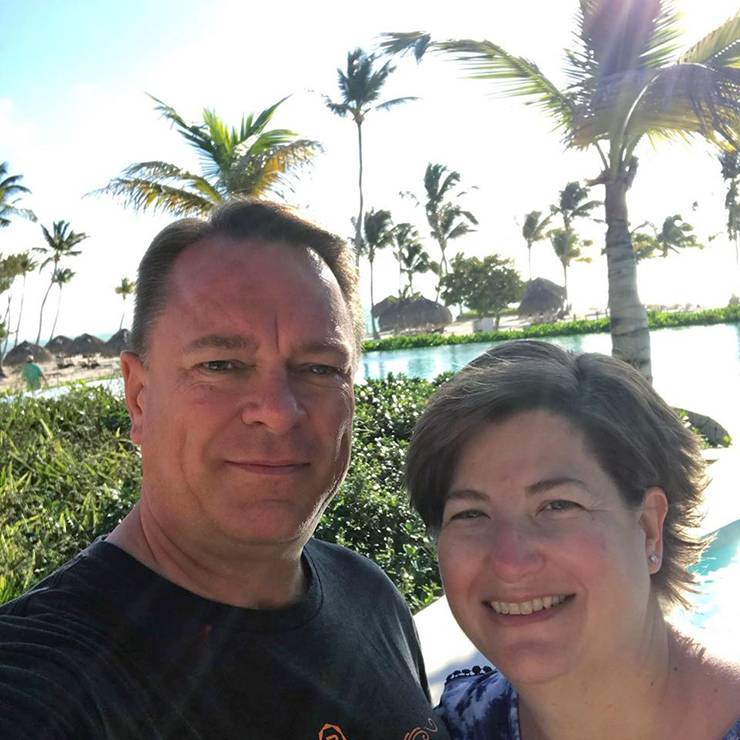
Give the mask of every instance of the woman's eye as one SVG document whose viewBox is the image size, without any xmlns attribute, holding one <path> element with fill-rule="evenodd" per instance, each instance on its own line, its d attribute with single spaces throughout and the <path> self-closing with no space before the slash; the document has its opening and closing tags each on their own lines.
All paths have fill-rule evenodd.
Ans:
<svg viewBox="0 0 740 740">
<path fill-rule="evenodd" d="M 481 510 L 465 510 L 457 512 L 453 514 L 449 517 L 449 521 L 458 520 L 473 520 L 485 517 L 486 515 Z"/>
</svg>

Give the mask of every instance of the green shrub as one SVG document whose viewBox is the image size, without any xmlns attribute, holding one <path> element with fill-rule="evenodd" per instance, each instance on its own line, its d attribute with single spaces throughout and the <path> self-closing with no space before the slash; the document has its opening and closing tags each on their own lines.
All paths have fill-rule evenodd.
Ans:
<svg viewBox="0 0 740 740">
<path fill-rule="evenodd" d="M 139 451 L 128 439 L 129 422 L 123 400 L 106 389 L 79 385 L 56 399 L 17 397 L 0 403 L 0 603 L 16 597 L 98 537 L 110 531 L 136 501 L 140 485 Z M 434 555 L 419 518 L 409 510 L 401 480 L 406 445 L 416 419 L 435 384 L 420 379 L 392 377 L 385 381 L 372 381 L 357 388 L 357 411 L 352 468 L 316 534 L 324 539 L 342 544 L 366 555 L 383 567 L 415 610 L 428 603 L 440 590 Z"/>
</svg>

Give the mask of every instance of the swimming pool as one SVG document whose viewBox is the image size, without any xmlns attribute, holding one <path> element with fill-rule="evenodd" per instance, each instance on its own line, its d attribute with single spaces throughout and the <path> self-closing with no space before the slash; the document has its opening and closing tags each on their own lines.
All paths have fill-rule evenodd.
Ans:
<svg viewBox="0 0 740 740">
<path fill-rule="evenodd" d="M 740 640 L 737 635 L 740 624 L 740 519 L 718 530 L 712 543 L 705 552 L 700 562 L 692 569 L 699 580 L 700 592 L 692 598 L 693 611 L 675 611 L 669 619 L 683 631 L 694 636 L 711 651 L 726 658 L 740 659 Z"/>
</svg>

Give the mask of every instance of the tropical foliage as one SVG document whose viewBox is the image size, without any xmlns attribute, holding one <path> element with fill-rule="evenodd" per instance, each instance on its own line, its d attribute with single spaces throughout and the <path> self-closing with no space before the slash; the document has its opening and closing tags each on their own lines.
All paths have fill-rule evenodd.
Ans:
<svg viewBox="0 0 740 740">
<path fill-rule="evenodd" d="M 726 230 L 729 239 L 734 245 L 736 266 L 740 266 L 740 251 L 739 247 L 740 235 L 740 154 L 737 147 L 721 152 L 719 156 L 723 180 L 727 183 L 727 190 L 725 198 L 725 208 L 727 212 Z"/>
<path fill-rule="evenodd" d="M 377 252 L 393 243 L 393 225 L 390 212 L 386 210 L 378 210 L 370 209 L 364 217 L 362 240 L 363 248 L 363 254 L 367 257 L 370 269 L 370 292 L 371 312 L 372 334 L 374 338 L 378 338 L 378 334 L 373 311 L 375 305 L 374 296 L 374 262 Z"/>
<path fill-rule="evenodd" d="M 670 0 L 580 0 L 576 23 L 576 46 L 566 53 L 567 85 L 560 90 L 532 61 L 515 55 L 492 41 L 459 40 L 433 41 L 429 35 L 421 32 L 386 34 L 383 48 L 390 53 L 413 52 L 419 61 L 428 50 L 448 55 L 461 62 L 473 78 L 492 82 L 502 93 L 522 97 L 554 118 L 567 146 L 596 150 L 603 170 L 591 182 L 605 187 L 606 244 L 613 353 L 637 367 L 646 377 L 651 378 L 650 350 L 647 315 L 638 297 L 635 260 L 628 226 L 627 193 L 637 172 L 636 148 L 644 138 L 656 140 L 698 135 L 726 148 L 737 144 L 740 132 L 740 15 L 735 15 L 682 54 L 678 54 L 679 20 Z"/>
<path fill-rule="evenodd" d="M 495 255 L 489 255 L 482 259 L 476 257 L 466 258 L 459 253 L 451 262 L 451 270 L 440 278 L 442 290 L 441 295 L 446 305 L 463 304 L 480 316 L 495 316 L 497 329 L 501 314 L 510 303 L 517 301 L 521 298 L 523 287 L 519 274 L 515 269 L 511 260 Z"/>
<path fill-rule="evenodd" d="M 13 218 L 24 218 L 32 221 L 36 221 L 36 216 L 31 210 L 19 207 L 18 203 L 23 195 L 29 194 L 30 190 L 21 184 L 22 175 L 9 175 L 7 162 L 1 162 L 0 167 L 0 228 L 9 226 Z"/>
<path fill-rule="evenodd" d="M 89 237 L 86 233 L 75 233 L 68 222 L 62 220 L 53 223 L 51 233 L 44 225 L 40 226 L 47 245 L 40 247 L 35 247 L 34 251 L 40 252 L 43 257 L 39 270 L 43 270 L 47 265 L 52 264 L 52 272 L 49 284 L 42 301 L 40 310 L 38 331 L 35 343 L 38 344 L 40 340 L 42 329 L 44 310 L 51 289 L 57 282 L 57 277 L 60 270 L 60 263 L 62 259 L 78 256 L 81 252 L 74 248 Z"/>
<path fill-rule="evenodd" d="M 387 110 L 398 105 L 417 98 L 407 96 L 378 102 L 383 88 L 394 68 L 389 61 L 376 67 L 376 56 L 368 53 L 357 47 L 348 53 L 345 70 L 337 69 L 340 97 L 338 101 L 332 100 L 329 96 L 325 96 L 325 102 L 330 111 L 341 117 L 349 116 L 356 126 L 358 147 L 358 181 L 359 203 L 358 214 L 355 220 L 355 236 L 354 243 L 359 255 L 362 250 L 362 234 L 364 203 L 363 180 L 364 169 L 363 150 L 363 124 L 367 115 L 374 110 Z"/>
<path fill-rule="evenodd" d="M 560 262 L 563 270 L 566 306 L 568 303 L 568 290 L 567 271 L 572 262 L 590 262 L 591 258 L 583 255 L 582 248 L 590 246 L 591 242 L 587 240 L 582 240 L 572 228 L 558 228 L 547 232 L 555 254 Z"/>
<path fill-rule="evenodd" d="M 301 138 L 289 129 L 267 129 L 284 98 L 256 115 L 252 114 L 243 117 L 238 127 L 229 127 L 213 110 L 203 109 L 201 122 L 189 123 L 173 108 L 157 98 L 152 97 L 160 114 L 197 153 L 201 164 L 201 173 L 193 173 L 177 165 L 162 161 L 149 161 L 132 164 L 103 188 L 93 193 L 114 196 L 126 206 L 142 211 L 162 211 L 178 216 L 194 215 L 203 216 L 229 197 L 283 197 L 285 189 L 291 186 L 292 179 L 321 149 L 318 142 Z"/>
<path fill-rule="evenodd" d="M 132 281 L 125 277 L 123 277 L 120 284 L 114 288 L 114 292 L 122 297 L 123 305 L 123 309 L 119 326 L 119 332 L 122 327 L 125 316 L 126 304 L 126 300 L 128 296 L 133 294 L 136 288 L 136 282 Z"/>
<path fill-rule="evenodd" d="M 439 268 L 438 264 L 432 260 L 423 246 L 417 228 L 407 222 L 403 222 L 396 225 L 393 230 L 394 255 L 399 265 L 400 279 L 399 298 L 411 297 L 414 293 L 413 288 L 413 275 L 425 273 L 429 271 L 438 272 Z"/>
<path fill-rule="evenodd" d="M 449 273 L 446 251 L 450 241 L 470 233 L 478 222 L 475 216 L 468 210 L 463 209 L 459 201 L 463 193 L 458 190 L 461 176 L 457 171 L 449 170 L 445 165 L 438 163 L 428 163 L 424 176 L 424 185 L 425 195 L 424 206 L 427 222 L 430 228 L 430 235 L 438 244 L 440 251 L 439 273 L 440 279 Z M 441 288 L 440 282 L 436 293 L 438 299 Z"/>
<path fill-rule="evenodd" d="M 633 245 L 637 261 L 658 256 L 665 258 L 671 252 L 678 253 L 685 249 L 692 248 L 703 249 L 704 245 L 699 242 L 694 232 L 693 226 L 682 219 L 681 215 L 677 214 L 665 219 L 659 230 L 653 223 L 645 222 L 639 229 L 649 226 L 653 233 L 647 233 L 640 230 L 632 232 Z"/>
<path fill-rule="evenodd" d="M 546 230 L 550 222 L 551 214 L 544 217 L 541 211 L 534 210 L 526 214 L 522 228 L 522 235 L 526 242 L 528 253 L 528 279 L 532 280 L 531 249 L 534 243 L 544 240 L 547 235 Z"/>
</svg>

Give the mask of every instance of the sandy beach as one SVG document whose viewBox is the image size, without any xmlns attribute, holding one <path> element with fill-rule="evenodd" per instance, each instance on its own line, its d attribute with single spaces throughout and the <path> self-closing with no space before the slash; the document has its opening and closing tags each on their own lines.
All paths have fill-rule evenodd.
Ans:
<svg viewBox="0 0 740 740">
<path fill-rule="evenodd" d="M 120 376 L 120 365 L 118 357 L 95 357 L 96 367 L 89 367 L 90 359 L 80 355 L 64 359 L 66 363 L 73 363 L 68 367 L 58 368 L 56 360 L 36 363 L 42 368 L 48 383 L 48 388 L 80 380 L 86 381 L 103 378 Z M 0 393 L 8 391 L 24 391 L 25 387 L 21 374 L 21 366 L 6 366 L 4 368 L 7 378 L 0 378 Z"/>
</svg>

